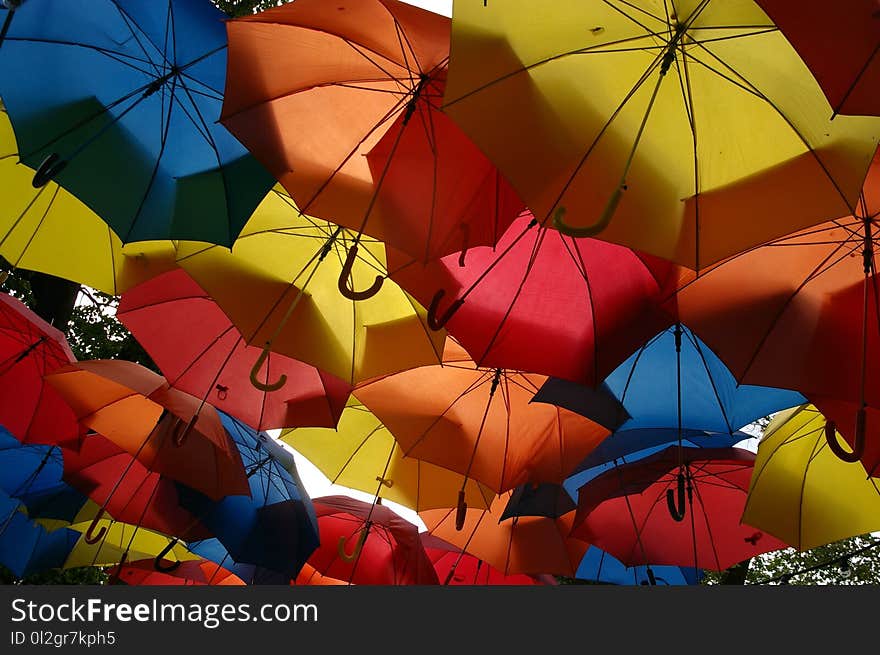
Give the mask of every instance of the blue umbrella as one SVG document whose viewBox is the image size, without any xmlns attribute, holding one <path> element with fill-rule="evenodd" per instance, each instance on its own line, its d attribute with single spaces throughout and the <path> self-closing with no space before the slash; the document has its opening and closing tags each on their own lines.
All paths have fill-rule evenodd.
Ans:
<svg viewBox="0 0 880 655">
<path fill-rule="evenodd" d="M 535 485 L 529 484 L 520 485 L 514 489 L 499 521 L 503 521 L 509 518 L 524 516 L 537 516 L 551 518 L 557 518 L 577 508 L 574 499 L 562 485 L 549 483 Z"/>
<path fill-rule="evenodd" d="M 294 578 L 319 544 L 317 519 L 311 500 L 304 491 L 291 455 L 278 446 L 266 433 L 257 431 L 222 412 L 218 412 L 226 429 L 239 449 L 248 477 L 251 495 L 228 496 L 216 502 L 182 484 L 178 484 L 181 505 L 200 518 L 201 522 L 213 533 L 235 562 L 253 564 Z"/>
<path fill-rule="evenodd" d="M 594 546 L 590 546 L 580 564 L 575 575 L 577 579 L 586 580 L 598 583 L 618 585 L 666 585 L 673 586 L 698 584 L 704 575 L 702 569 L 672 566 L 640 566 L 628 567 L 608 553 Z"/>
<path fill-rule="evenodd" d="M 0 489 L 23 504 L 31 518 L 51 518 L 71 522 L 87 501 L 87 497 L 63 481 L 63 461 L 61 449 L 55 446 L 32 444 L 23 444 L 4 428 L 0 425 Z"/>
<path fill-rule="evenodd" d="M 21 502 L 0 491 L 0 563 L 7 568 L 19 579 L 49 569 L 62 567 L 81 534 L 75 531 L 67 528 L 49 531 L 29 518 L 22 510 Z"/>
<path fill-rule="evenodd" d="M 193 553 L 212 561 L 233 573 L 246 583 L 252 585 L 288 585 L 292 579 L 291 577 L 279 572 L 264 568 L 254 564 L 240 562 L 236 562 L 223 545 L 218 539 L 214 538 L 190 543 L 187 548 Z"/>
<path fill-rule="evenodd" d="M 206 0 L 27 0 L 17 10 L 0 9 L 0 24 L 6 27 L 0 50 L 0 92 L 14 129 L 22 162 L 35 169 L 35 188 L 53 178 L 101 216 L 124 242 L 159 239 L 188 239 L 230 246 L 275 180 L 218 121 L 222 105 L 226 71 L 227 44 L 224 15 Z"/>
</svg>

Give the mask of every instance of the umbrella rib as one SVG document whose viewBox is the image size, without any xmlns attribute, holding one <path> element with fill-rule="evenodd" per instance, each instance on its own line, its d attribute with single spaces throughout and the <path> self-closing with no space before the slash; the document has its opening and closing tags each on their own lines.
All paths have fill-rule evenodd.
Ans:
<svg viewBox="0 0 880 655">
<path fill-rule="evenodd" d="M 587 265 L 577 241 L 572 236 L 571 243 L 577 253 L 577 258 L 581 268 L 587 294 L 587 300 L 591 317 L 591 324 L 593 339 L 593 373 L 592 380 L 593 384 L 598 384 L 600 375 L 597 352 L 599 338 L 595 304 L 590 276 L 587 270 Z M 562 240 L 563 244 L 567 249 L 568 244 L 563 236 Z"/>
<path fill-rule="evenodd" d="M 351 453 L 335 475 L 332 480 L 334 484 L 338 483 L 339 479 L 346 469 L 352 463 L 354 459 L 360 451 L 374 435 L 384 428 L 381 422 L 377 422 L 377 425 L 369 431 Z M 392 454 L 396 443 L 392 437 Z"/>
<path fill-rule="evenodd" d="M 694 334 L 688 330 L 685 333 L 688 337 L 697 353 L 708 378 L 714 395 L 728 431 L 728 434 L 732 435 L 736 428 L 731 425 L 730 420 L 727 414 L 727 410 L 720 396 L 716 382 L 712 374 L 707 361 L 703 353 L 700 342 Z M 738 392 L 741 386 L 739 383 L 736 383 L 736 391 Z"/>
<path fill-rule="evenodd" d="M 701 509 L 702 518 L 706 528 L 709 542 L 717 570 L 721 570 L 720 561 L 707 510 L 702 498 L 701 490 L 699 485 L 695 484 L 693 486 L 694 494 Z M 691 508 L 692 538 L 695 556 L 694 568 L 702 568 L 698 565 L 696 535 L 694 511 L 692 504 Z"/>
<path fill-rule="evenodd" d="M 880 50 L 880 42 L 878 42 L 871 54 L 850 85 L 838 105 L 834 110 L 835 115 L 839 113 L 841 109 L 848 99 L 852 92 L 860 82 L 863 76 L 868 69 Z"/>
<path fill-rule="evenodd" d="M 656 20 L 657 21 L 663 23 L 665 28 L 668 24 L 668 15 L 666 19 L 662 17 L 654 14 L 642 7 L 636 5 L 626 0 L 616 0 L 621 4 L 626 6 L 632 10 L 636 11 Z M 606 0 L 606 4 L 611 4 Z M 665 1 L 664 3 L 664 9 L 665 7 Z"/>
<path fill-rule="evenodd" d="M 136 21 L 118 4 L 117 0 L 110 0 L 119 13 L 121 18 L 128 28 L 132 36 L 144 54 L 158 71 L 159 67 L 154 61 L 135 32 L 134 26 L 138 25 Z M 138 31 L 142 33 L 145 39 L 163 59 L 163 65 L 170 63 L 165 55 L 164 50 L 154 43 L 148 34 L 138 27 Z"/>
<path fill-rule="evenodd" d="M 138 64 L 147 64 L 155 67 L 155 63 L 150 60 L 142 60 L 134 56 L 127 53 L 114 51 L 99 46 L 58 39 L 32 38 L 16 37 L 6 37 L 4 41 L 24 43 L 31 43 L 47 45 L 58 45 L 85 49 L 94 51 L 132 69 L 147 75 L 152 75 L 151 71 L 140 67 L 130 62 L 135 62 Z"/>
<path fill-rule="evenodd" d="M 180 372 L 173 380 L 169 380 L 169 384 L 173 387 L 177 385 L 180 381 L 197 363 L 201 359 L 206 355 L 229 333 L 235 330 L 234 325 L 230 325 L 217 335 L 198 353 L 191 360 Z M 243 337 L 240 334 L 234 346 L 230 349 L 230 353 L 221 365 L 214 379 L 208 389 L 207 394 L 209 395 L 211 390 L 234 352 L 243 341 Z"/>
<path fill-rule="evenodd" d="M 52 208 L 53 204 L 59 193 L 60 187 L 55 185 L 52 195 L 36 226 L 12 266 L 13 270 L 17 269 L 37 235 Z M 46 186 L 40 188 L 34 197 L 16 219 L 3 238 L 0 242 L 1 247 L 24 218 L 31 208 L 42 194 Z"/>
<path fill-rule="evenodd" d="M 650 28 L 634 16 L 628 13 L 623 9 L 617 6 L 609 0 L 603 0 L 603 3 L 610 8 L 619 13 L 646 32 L 648 36 L 665 39 L 664 35 Z M 651 14 L 647 14 L 651 17 L 654 18 L 663 24 L 663 29 L 668 30 L 668 22 Z M 624 5 L 633 9 L 639 9 L 627 2 L 620 2 Z M 642 13 L 649 13 L 643 10 Z M 709 0 L 702 0 L 705 2 Z"/>
</svg>

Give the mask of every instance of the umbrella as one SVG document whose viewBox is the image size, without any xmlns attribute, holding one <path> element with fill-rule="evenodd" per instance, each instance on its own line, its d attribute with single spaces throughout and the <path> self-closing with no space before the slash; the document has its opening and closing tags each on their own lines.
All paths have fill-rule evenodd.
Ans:
<svg viewBox="0 0 880 655">
<path fill-rule="evenodd" d="M 286 585 L 290 583 L 290 578 L 282 573 L 264 568 L 253 564 L 236 562 L 220 541 L 216 537 L 187 544 L 189 551 L 212 562 L 215 570 L 206 573 L 208 579 L 212 585 L 228 571 L 248 585 Z M 160 568 L 168 568 L 164 563 L 160 563 Z M 155 559 L 151 564 L 155 570 Z M 304 565 L 302 571 L 308 566 Z"/>
<path fill-rule="evenodd" d="M 470 248 L 464 267 L 460 265 L 459 256 L 451 255 L 424 265 L 414 265 L 406 256 L 388 248 L 388 267 L 394 279 L 428 309 L 429 324 L 436 328 L 445 326 L 480 366 L 526 370 L 595 386 L 637 347 L 671 323 L 670 317 L 659 308 L 659 303 L 677 286 L 680 270 L 673 264 L 615 245 L 592 239 L 567 237 L 556 231 L 540 227 L 532 215 L 527 212 L 513 222 L 495 246 Z"/>
<path fill-rule="evenodd" d="M 19 300 L 0 292 L 0 382 L 3 386 L 3 392 L 0 396 L 0 423 L 21 441 L 27 443 L 56 443 L 76 438 L 80 432 L 75 417 L 61 396 L 49 385 L 45 383 L 43 376 L 75 360 L 64 334 L 38 317 Z"/>
<path fill-rule="evenodd" d="M 365 407 L 352 396 L 336 429 L 304 428 L 282 431 L 280 438 L 316 466 L 334 483 L 376 495 L 377 499 L 386 499 L 418 511 L 448 506 L 464 484 L 466 502 L 469 506 L 487 508 L 494 497 L 493 492 L 474 480 L 465 480 L 462 475 L 442 467 L 411 457 L 404 457 L 402 449 L 387 428 Z"/>
<path fill-rule="evenodd" d="M 637 461 L 619 466 L 598 476 L 579 489 L 577 513 L 571 535 L 587 541 L 616 557 L 626 566 L 649 565 L 683 566 L 720 571 L 753 556 L 786 547 L 781 541 L 740 521 L 755 460 L 754 453 L 739 448 L 717 449 L 692 449 L 673 446 Z M 687 520 L 676 520 L 665 507 L 670 502 L 668 493 L 675 487 L 682 461 L 687 491 Z M 679 497 L 678 506 L 685 506 L 685 499 Z"/>
<path fill-rule="evenodd" d="M 798 2 L 791 0 L 756 0 L 807 64 L 821 87 L 836 114 L 880 115 L 880 98 L 876 90 L 880 84 L 880 61 L 877 56 L 880 45 L 880 32 L 877 25 L 877 4 L 871 0 L 853 0 L 843 3 L 819 4 Z"/>
<path fill-rule="evenodd" d="M 475 364 L 451 338 L 446 344 L 443 366 L 425 366 L 365 383 L 355 388 L 355 395 L 383 424 L 402 447 L 403 454 L 444 467 L 484 484 L 497 494 L 528 482 L 562 482 L 576 465 L 609 434 L 607 429 L 572 412 L 543 403 L 532 403 L 531 399 L 546 377 L 517 371 L 484 369 Z M 459 518 L 465 508 L 463 484 L 458 498 Z"/>
<path fill-rule="evenodd" d="M 274 454 L 280 449 L 270 447 L 271 439 L 264 433 L 260 433 L 229 416 L 221 413 L 223 425 L 239 451 L 246 470 L 250 491 L 250 495 L 230 495 L 219 500 L 213 500 L 194 490 L 178 485 L 182 504 L 201 520 L 229 553 L 235 562 L 253 564 L 295 578 L 303 565 L 319 545 L 318 524 L 314 509 L 296 472 L 291 456 L 287 462 L 279 461 Z"/>
<path fill-rule="evenodd" d="M 230 251 L 221 247 L 204 247 L 193 244 L 180 244 L 178 262 L 214 300 L 250 344 L 264 348 L 265 358 L 258 358 L 252 371 L 258 387 L 276 391 L 286 379 L 260 373 L 270 351 L 303 361 L 350 383 L 439 360 L 444 334 L 431 332 L 426 326 L 425 310 L 394 284 L 388 284 L 370 301 L 355 302 L 338 294 L 338 274 L 346 267 L 355 283 L 385 273 L 383 244 L 363 239 L 358 257 L 347 264 L 345 250 L 353 234 L 324 222 L 301 214 L 287 194 L 277 190 L 267 196 Z"/>
<path fill-rule="evenodd" d="M 37 188 L 53 178 L 103 218 L 124 243 L 143 240 L 188 239 L 231 245 L 255 207 L 274 182 L 268 173 L 218 121 L 222 104 L 226 67 L 225 16 L 207 0 L 169 0 L 145 3 L 132 0 L 45 0 L 25 3 L 16 10 L 0 49 L 0 91 L 17 136 L 21 161 L 37 171 L 32 182 Z M 0 20 L 8 18 L 8 10 L 0 10 Z"/>
<path fill-rule="evenodd" d="M 86 566 L 118 566 L 130 560 L 135 561 L 147 559 L 154 560 L 160 553 L 167 562 L 182 562 L 201 559 L 196 555 L 192 554 L 182 545 L 174 541 L 171 537 L 142 527 L 100 518 L 97 524 L 98 531 L 104 530 L 100 539 L 90 542 L 88 535 L 96 530 L 92 521 L 70 524 L 70 529 L 80 533 L 78 540 L 65 561 L 63 568 L 76 568 Z"/>
<path fill-rule="evenodd" d="M 509 518 L 524 516 L 541 516 L 549 518 L 557 518 L 576 509 L 576 505 L 572 498 L 561 484 L 525 484 L 514 489 L 506 506 L 499 520 L 503 521 Z"/>
<path fill-rule="evenodd" d="M 371 504 L 345 496 L 327 496 L 313 499 L 321 536 L 321 545 L 307 562 L 322 575 L 358 585 L 438 585 L 437 576 L 419 538 L 418 528 L 381 504 Z"/>
<path fill-rule="evenodd" d="M 194 397 L 169 387 L 164 378 L 139 365 L 121 360 L 94 360 L 66 366 L 47 376 L 47 380 L 68 402 L 81 423 L 111 441 L 132 456 L 131 466 L 136 460 L 149 470 L 183 482 L 215 499 L 231 494 L 250 492 L 239 452 L 223 427 L 217 412 L 212 406 L 202 404 Z M 118 487 L 115 482 L 85 536 L 90 543 L 102 540 L 101 517 Z"/>
<path fill-rule="evenodd" d="M 673 586 L 698 584 L 703 575 L 702 570 L 690 568 L 671 566 L 636 566 L 628 567 L 609 554 L 595 546 L 591 546 L 578 567 L 575 578 L 601 584 L 630 585 L 662 585 Z"/>
<path fill-rule="evenodd" d="M 349 583 L 323 575 L 310 565 L 306 564 L 301 571 L 295 580 L 289 584 L 294 585 L 327 586 L 348 586 Z"/>
<path fill-rule="evenodd" d="M 79 535 L 76 531 L 63 528 L 53 531 L 48 531 L 42 526 L 29 519 L 19 502 L 0 491 L 0 563 L 7 568 L 19 579 L 44 570 L 62 567 L 75 544 Z"/>
<path fill-rule="evenodd" d="M 853 210 L 879 135 L 875 118 L 837 116 L 832 122 L 832 110 L 806 65 L 765 13 L 753 2 L 728 3 L 705 0 L 660 4 L 652 1 L 554 0 L 537 21 L 532 0 L 485 3 L 455 0 L 450 63 L 443 108 L 504 173 L 543 226 L 550 221 L 565 233 L 599 237 L 653 254 L 697 270 L 752 246 Z"/>
<path fill-rule="evenodd" d="M 439 538 L 423 532 L 420 537 L 426 552 L 433 563 L 439 579 L 446 585 L 510 585 L 523 586 L 545 584 L 556 584 L 556 580 L 551 575 L 533 576 L 522 574 L 514 574 L 506 575 L 478 558 Z"/>
<path fill-rule="evenodd" d="M 489 510 L 467 509 L 462 531 L 458 529 L 455 509 L 431 510 L 419 513 L 430 535 L 442 539 L 458 548 L 460 553 L 466 553 L 488 564 L 504 575 L 526 574 L 530 575 L 549 574 L 572 577 L 589 544 L 569 537 L 575 512 L 570 512 L 556 519 L 530 516 L 500 520 L 511 496 L 510 492 L 497 496 Z M 454 572 L 458 568 L 453 566 L 446 579 Z"/>
<path fill-rule="evenodd" d="M 825 440 L 825 419 L 812 405 L 804 405 L 777 414 L 766 429 L 760 443 L 743 516 L 744 521 L 777 537 L 799 550 L 806 550 L 850 537 L 880 530 L 880 483 L 874 478 L 868 477 L 860 464 L 845 463 L 835 456 Z"/>
<path fill-rule="evenodd" d="M 880 210 L 880 157 L 876 158 L 868 173 L 856 212 L 786 236 L 724 261 L 681 289 L 671 303 L 681 318 L 724 360 L 741 383 L 766 385 L 798 390 L 808 398 L 823 397 L 851 403 L 853 411 L 840 426 L 855 426 L 854 431 L 844 430 L 843 436 L 851 442 L 852 452 L 836 442 L 833 425 L 826 435 L 834 452 L 847 461 L 859 460 L 864 454 L 866 441 L 876 440 L 876 433 L 865 421 L 866 407 L 880 408 L 880 382 L 869 374 L 880 348 L 878 321 L 880 299 L 875 261 L 876 219 Z M 872 469 L 876 463 L 865 461 L 866 468 Z"/>
<path fill-rule="evenodd" d="M 142 560 L 127 562 L 122 568 L 118 565 L 107 571 L 111 578 L 130 586 L 187 585 L 191 586 L 214 585 L 245 585 L 244 581 L 229 571 L 207 560 L 194 560 L 183 562 L 175 570 L 168 572 L 155 571 L 153 559 Z"/>
<path fill-rule="evenodd" d="M 0 218 L 0 254 L 12 267 L 38 271 L 78 282 L 112 295 L 117 295 L 134 284 L 174 267 L 175 251 L 170 241 L 144 242 L 124 246 L 105 222 L 74 196 L 52 181 L 37 190 L 31 184 L 33 170 L 18 164 L 18 153 L 14 134 L 4 107 L 0 103 L 0 177 L 4 191 L 4 206 Z"/>
<path fill-rule="evenodd" d="M 248 381 L 249 373 L 260 354 L 260 349 L 247 345 L 243 337 L 209 295 L 184 270 L 177 270 L 149 280 L 122 295 L 116 316 L 128 328 L 163 371 L 171 386 L 211 402 L 214 406 L 235 416 L 256 429 L 308 426 L 334 427 L 339 419 L 351 388 L 340 379 L 299 361 L 273 353 L 266 358 L 265 373 L 285 377 L 288 382 L 280 391 L 270 392 L 257 388 Z"/>
<path fill-rule="evenodd" d="M 476 245 L 492 244 L 524 206 L 509 185 L 474 144 L 438 109 L 444 90 L 449 47 L 450 19 L 395 0 L 340 0 L 331 7 L 321 0 L 301 0 L 227 23 L 230 50 L 229 71 L 221 121 L 256 155 L 286 188 L 304 211 L 356 231 L 348 258 L 353 261 L 362 233 L 389 243 L 419 260 L 431 259 Z M 382 278 L 366 280 L 367 291 L 353 295 L 375 294 Z M 345 270 L 341 271 L 340 284 L 345 284 Z M 353 281 L 349 289 L 364 289 Z"/>
</svg>

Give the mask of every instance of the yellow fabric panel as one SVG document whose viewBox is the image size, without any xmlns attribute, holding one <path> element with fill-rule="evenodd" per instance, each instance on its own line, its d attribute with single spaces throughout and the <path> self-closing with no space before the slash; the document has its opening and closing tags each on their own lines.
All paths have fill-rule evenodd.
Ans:
<svg viewBox="0 0 880 655">
<path fill-rule="evenodd" d="M 64 568 L 71 568 L 83 566 L 109 566 L 117 564 L 126 550 L 128 550 L 128 560 L 153 559 L 169 544 L 171 538 L 153 531 L 127 524 L 104 519 L 98 522 L 98 526 L 107 528 L 107 532 L 101 540 L 94 544 L 86 544 L 84 536 L 79 539 L 64 564 Z M 170 560 L 199 560 L 199 557 L 189 552 L 182 543 L 177 543 L 166 558 Z M 90 521 L 69 526 L 72 529 L 84 533 L 89 529 Z"/>
<path fill-rule="evenodd" d="M 827 445 L 824 434 L 825 419 L 812 405 L 805 405 L 781 412 L 773 420 L 760 443 L 743 518 L 744 522 L 766 531 L 800 550 L 805 550 L 852 536 L 880 530 L 880 487 L 877 479 L 869 478 L 860 462 L 846 463 L 837 458 Z"/>
</svg>

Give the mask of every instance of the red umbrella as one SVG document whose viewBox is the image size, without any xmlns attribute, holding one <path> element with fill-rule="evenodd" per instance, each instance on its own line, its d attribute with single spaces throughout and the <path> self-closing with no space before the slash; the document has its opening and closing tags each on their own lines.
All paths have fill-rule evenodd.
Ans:
<svg viewBox="0 0 880 655">
<path fill-rule="evenodd" d="M 311 556 L 308 563 L 324 576 L 360 585 L 438 585 L 437 574 L 420 541 L 417 527 L 381 504 L 371 504 L 345 496 L 328 496 L 313 499 L 319 526 L 321 545 Z"/>
<path fill-rule="evenodd" d="M 641 460 L 609 469 L 580 488 L 572 536 L 581 538 L 612 554 L 627 566 L 648 565 L 689 566 L 720 571 L 751 557 L 788 546 L 772 536 L 740 522 L 746 501 L 755 458 L 754 453 L 741 449 L 681 448 L 673 446 Z M 683 497 L 677 503 L 687 509 L 683 521 L 673 517 L 670 497 L 677 485 L 680 462 L 684 472 L 685 485 L 679 488 L 679 497 L 687 492 L 687 506 Z"/>
<path fill-rule="evenodd" d="M 164 534 L 175 535 L 187 541 L 207 538 L 212 536 L 196 517 L 180 505 L 177 487 L 174 481 L 150 470 L 129 453 L 99 434 L 91 433 L 81 439 L 77 448 L 62 447 L 64 463 L 64 480 L 107 510 L 115 520 L 150 529 Z"/>
<path fill-rule="evenodd" d="M 245 585 L 243 581 L 231 572 L 207 560 L 191 560 L 182 562 L 172 571 L 156 571 L 153 558 L 128 562 L 123 565 L 118 565 L 108 570 L 111 579 L 132 586 L 155 586 L 178 585 L 198 586 L 211 585 Z"/>
<path fill-rule="evenodd" d="M 116 315 L 135 336 L 162 370 L 171 386 L 210 402 L 216 407 L 236 417 L 257 430 L 291 427 L 335 427 L 344 408 L 350 391 L 350 386 L 337 377 L 294 359 L 270 351 L 261 372 L 269 379 L 284 378 L 287 383 L 279 390 L 268 392 L 254 386 L 249 380 L 254 364 L 263 352 L 261 348 L 250 346 L 215 302 L 184 270 L 179 269 L 151 279 L 123 294 Z"/>
<path fill-rule="evenodd" d="M 549 575 L 534 576 L 523 574 L 506 574 L 479 558 L 442 539 L 428 533 L 421 533 L 420 538 L 427 554 L 433 563 L 439 579 L 445 585 L 551 585 L 556 584 L 556 579 Z"/>
<path fill-rule="evenodd" d="M 487 247 L 470 248 L 461 267 L 460 255 L 451 255 L 424 265 L 413 264 L 405 254 L 388 249 L 388 268 L 393 278 L 429 310 L 429 325 L 444 326 L 464 347 L 479 366 L 509 368 L 558 377 L 585 384 L 597 384 L 639 346 L 672 323 L 670 317 L 658 309 L 659 303 L 678 281 L 680 269 L 667 262 L 638 253 L 630 249 L 594 239 L 568 237 L 555 230 L 539 227 L 531 214 L 524 214 L 511 224 L 495 248 Z"/>
<path fill-rule="evenodd" d="M 849 0 L 834 2 L 805 2 L 801 0 L 756 0 L 802 57 L 821 86 L 835 114 L 880 115 L 880 10 L 876 0 Z"/>
<path fill-rule="evenodd" d="M 40 318 L 17 299 L 0 292 L 0 384 L 4 390 L 0 394 L 0 423 L 22 442 L 53 444 L 76 438 L 80 433 L 76 418 L 62 397 L 45 381 L 42 376 L 76 360 L 63 333 Z"/>
</svg>

